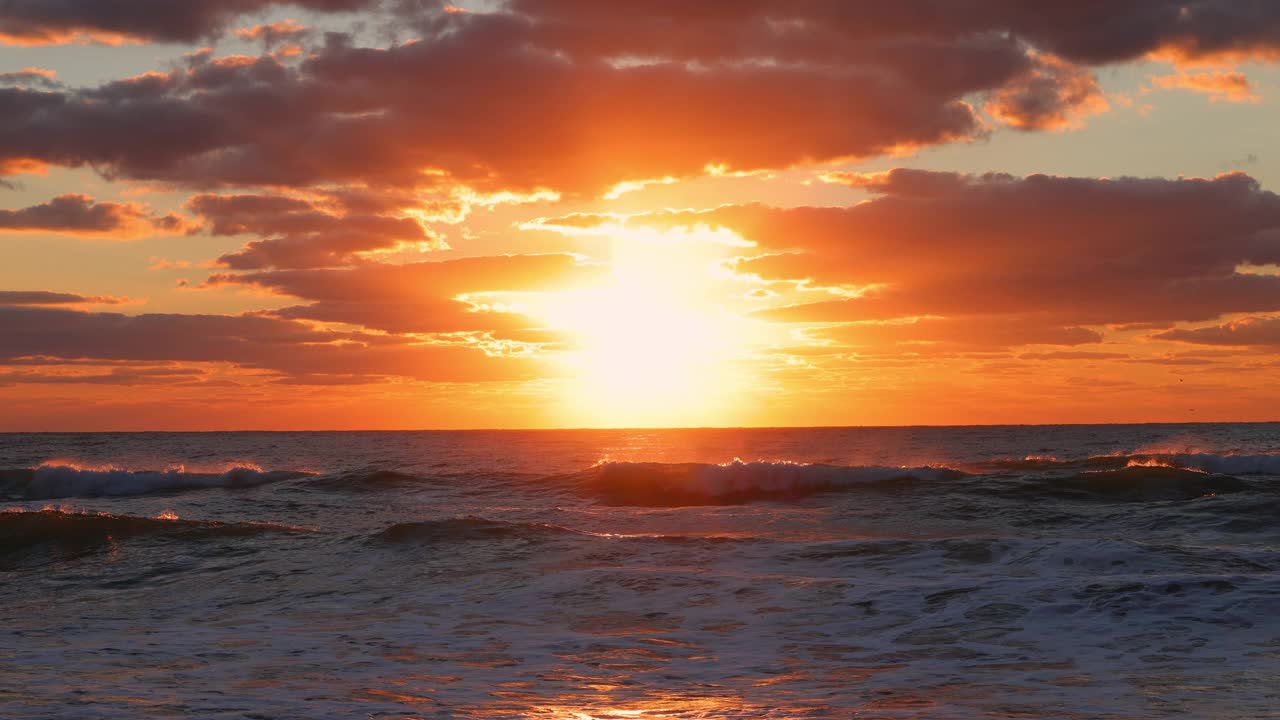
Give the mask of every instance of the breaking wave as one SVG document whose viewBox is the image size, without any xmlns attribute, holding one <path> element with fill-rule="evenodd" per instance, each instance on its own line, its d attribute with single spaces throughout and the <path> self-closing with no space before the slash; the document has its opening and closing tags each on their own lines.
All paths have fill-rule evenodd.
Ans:
<svg viewBox="0 0 1280 720">
<path fill-rule="evenodd" d="M 219 473 L 186 472 L 182 467 L 160 471 L 135 471 L 113 468 L 84 468 L 72 465 L 57 465 L 49 464 L 31 468 L 0 470 L 0 495 L 12 499 L 39 500 L 78 497 L 133 496 L 153 493 L 212 488 L 243 488 L 308 476 L 312 473 L 294 471 L 267 471 L 251 466 L 234 467 Z"/>
<path fill-rule="evenodd" d="M 943 481 L 963 477 L 966 473 L 946 467 L 890 467 L 868 466 L 857 467 L 783 462 L 743 462 L 736 460 L 728 464 L 603 462 L 581 476 L 580 482 L 586 491 L 610 503 L 620 505 L 673 506 L 735 504 L 759 500 L 795 499 L 815 494 L 888 484 Z"/>
<path fill-rule="evenodd" d="M 1280 475 L 1280 454 L 1249 454 L 1176 453 L 1169 454 L 1134 455 L 1128 457 L 1129 466 L 1146 465 L 1157 466 L 1161 465 L 1227 475 Z"/>
<path fill-rule="evenodd" d="M 1062 459 L 1046 456 L 1029 456 L 1017 459 L 1001 459 L 975 464 L 969 469 L 976 473 L 1049 472 L 1066 470 L 1085 471 L 1121 470 L 1133 467 L 1163 467 L 1226 475 L 1280 475 L 1280 453 L 1257 454 L 1166 452 L 1141 452 L 1137 453 L 1101 455 L 1077 459 Z"/>
<path fill-rule="evenodd" d="M 845 466 L 783 462 L 734 462 L 723 464 L 632 462 L 601 462 L 586 472 L 570 477 L 586 494 L 608 504 L 662 507 L 741 504 L 756 501 L 797 499 L 820 493 L 904 488 L 926 483 L 950 482 L 948 490 L 1000 493 L 1013 492 L 1070 498 L 1113 500 L 1180 500 L 1268 487 L 1260 476 L 1280 475 L 1280 454 L 1246 455 L 1197 453 L 1121 454 L 1062 460 L 1049 457 L 1030 457 L 1018 460 L 998 460 L 959 469 L 939 466 L 905 467 L 873 466 Z M 1018 476 L 1018 485 L 990 484 L 983 475 Z"/>
</svg>

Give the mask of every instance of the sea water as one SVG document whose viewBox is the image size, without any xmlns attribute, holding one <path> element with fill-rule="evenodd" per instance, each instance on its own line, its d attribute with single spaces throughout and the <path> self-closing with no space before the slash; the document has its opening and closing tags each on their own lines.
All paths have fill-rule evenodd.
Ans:
<svg viewBox="0 0 1280 720">
<path fill-rule="evenodd" d="M 1013 718 L 1280 718 L 1280 424 L 457 432 L 0 434 L 0 718 Z"/>
</svg>

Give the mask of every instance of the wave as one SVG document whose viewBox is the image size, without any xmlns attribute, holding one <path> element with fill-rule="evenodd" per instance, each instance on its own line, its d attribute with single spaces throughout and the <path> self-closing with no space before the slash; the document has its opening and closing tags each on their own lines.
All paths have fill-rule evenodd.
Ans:
<svg viewBox="0 0 1280 720">
<path fill-rule="evenodd" d="M 528 542 L 539 542 L 567 538 L 613 542 L 680 544 L 730 544 L 759 542 L 760 538 L 749 535 L 709 535 L 687 534 L 590 532 L 547 523 L 498 521 L 475 516 L 468 517 L 396 523 L 373 535 L 371 539 L 379 543 L 402 544 L 427 544 L 457 542 L 517 540 Z"/>
<path fill-rule="evenodd" d="M 1143 465 L 1176 467 L 1227 475 L 1280 475 L 1280 454 L 1250 454 L 1175 453 L 1173 454 L 1140 454 L 1128 456 L 1128 464 L 1132 466 Z"/>
<path fill-rule="evenodd" d="M 588 536 L 589 534 L 554 525 L 541 523 L 515 523 L 498 521 L 477 517 L 447 519 L 397 523 L 374 535 L 373 539 L 380 542 L 397 544 L 410 543 L 433 543 L 512 539 L 530 541 L 537 541 L 566 536 Z"/>
<path fill-rule="evenodd" d="M 820 493 L 879 486 L 896 486 L 905 483 L 945 481 L 966 476 L 962 471 L 944 467 L 909 467 L 843 466 L 781 462 L 743 462 L 736 460 L 728 464 L 606 462 L 598 464 L 580 478 L 583 490 L 616 505 L 673 506 L 736 504 L 752 501 L 794 499 Z"/>
<path fill-rule="evenodd" d="M 85 468 L 69 465 L 42 465 L 35 468 L 0 470 L 0 495 L 13 499 L 37 500 L 78 497 L 133 496 L 152 493 L 214 488 L 243 488 L 310 476 L 311 473 L 296 471 L 267 471 L 250 466 L 235 467 L 220 473 L 187 472 L 181 468 L 159 471 L 135 471 L 112 468 Z"/>
<path fill-rule="evenodd" d="M 40 510 L 13 509 L 0 512 L 0 558 L 21 555 L 42 547 L 55 548 L 65 555 L 76 555 L 110 546 L 118 541 L 143 536 L 156 536 L 184 540 L 254 536 L 267 533 L 291 533 L 300 529 L 281 525 L 243 522 L 230 523 L 178 519 L 175 515 L 157 518 L 71 511 L 47 508 Z"/>
<path fill-rule="evenodd" d="M 1227 475 L 1280 475 L 1280 453 L 1259 454 L 1138 452 L 1129 454 L 1121 453 L 1074 459 L 1063 459 L 1047 456 L 1029 456 L 1018 459 L 1000 459 L 978 463 L 965 469 L 982 474 L 997 474 L 1011 472 L 1035 472 L 1069 470 L 1120 470 L 1131 467 L 1164 467 Z"/>
<path fill-rule="evenodd" d="M 965 470 L 978 474 L 999 474 L 1033 472 L 1048 472 L 1064 470 L 1096 470 L 1121 469 L 1129 465 L 1130 457 L 1125 455 L 1103 455 L 1076 459 L 1061 459 L 1049 456 L 1027 456 L 1023 458 L 998 459 L 980 462 L 965 466 Z"/>
<path fill-rule="evenodd" d="M 604 462 L 572 478 L 582 491 L 608 504 L 661 507 L 739 504 L 756 501 L 797 499 L 820 493 L 896 489 L 926 483 L 953 481 L 948 487 L 955 491 L 1005 494 L 1010 492 L 1063 498 L 1117 500 L 1181 500 L 1260 488 L 1250 475 L 1280 474 L 1280 455 L 1146 454 L 1098 456 L 1076 460 L 1037 457 L 989 463 L 985 468 L 969 467 L 964 470 L 938 466 L 913 467 L 845 466 L 783 462 L 732 462 L 728 464 Z M 1008 475 L 1016 469 L 1017 485 L 987 483 L 980 475 Z"/>
<path fill-rule="evenodd" d="M 308 483 L 308 486 L 335 491 L 358 492 L 373 492 L 396 487 L 421 483 L 424 479 L 419 476 L 391 470 L 374 470 L 370 471 L 344 473 L 316 478 Z"/>
</svg>

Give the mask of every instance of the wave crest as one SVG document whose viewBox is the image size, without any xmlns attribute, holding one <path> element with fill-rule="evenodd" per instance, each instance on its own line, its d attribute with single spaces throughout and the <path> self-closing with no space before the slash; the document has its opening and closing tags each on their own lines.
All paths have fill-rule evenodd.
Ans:
<svg viewBox="0 0 1280 720">
<path fill-rule="evenodd" d="M 78 497 L 129 496 L 184 490 L 218 488 L 243 488 L 308 476 L 312 473 L 296 471 L 267 471 L 254 467 L 235 467 L 220 473 L 187 472 L 180 467 L 163 471 L 134 471 L 112 468 L 84 468 L 72 465 L 43 465 L 33 468 L 0 470 L 0 493 L 9 498 L 36 500 Z"/>
<path fill-rule="evenodd" d="M 994 460 L 978 463 L 969 468 L 978 474 L 997 474 L 1031 472 L 1050 472 L 1063 470 L 1092 471 L 1122 470 L 1131 467 L 1163 467 L 1225 475 L 1280 475 L 1280 453 L 1247 454 L 1198 452 L 1192 453 L 1137 452 L 1101 455 L 1075 459 L 1063 459 L 1047 456 L 1028 456 L 1023 458 Z"/>
<path fill-rule="evenodd" d="M 620 462 L 599 463 L 584 475 L 583 484 L 587 491 L 612 503 L 622 505 L 669 506 L 736 504 L 759 500 L 793 499 L 820 493 L 911 482 L 935 482 L 963 477 L 966 473 L 946 467 L 909 467 L 843 466 L 781 462 L 744 462 L 736 460 L 728 464 Z"/>
<path fill-rule="evenodd" d="M 1175 453 L 1173 454 L 1139 454 L 1128 456 L 1128 465 L 1163 466 L 1227 475 L 1280 475 L 1280 454 L 1250 454 Z"/>
</svg>

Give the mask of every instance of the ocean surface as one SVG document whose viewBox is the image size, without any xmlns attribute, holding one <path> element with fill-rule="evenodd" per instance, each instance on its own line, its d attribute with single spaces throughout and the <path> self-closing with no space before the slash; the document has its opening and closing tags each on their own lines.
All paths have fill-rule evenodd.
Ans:
<svg viewBox="0 0 1280 720">
<path fill-rule="evenodd" d="M 0 434 L 0 712 L 2 718 L 1053 718 L 1280 718 L 1280 424 L 494 432 Z"/>
</svg>

